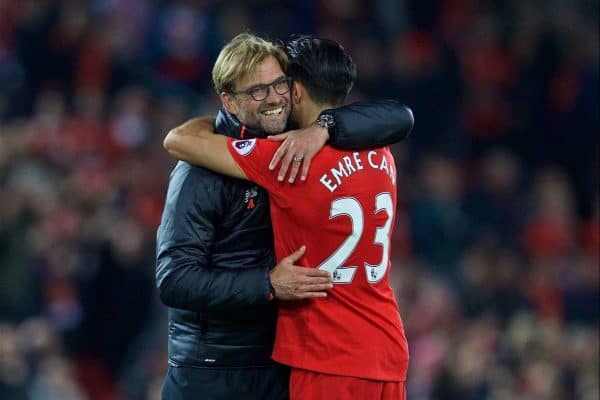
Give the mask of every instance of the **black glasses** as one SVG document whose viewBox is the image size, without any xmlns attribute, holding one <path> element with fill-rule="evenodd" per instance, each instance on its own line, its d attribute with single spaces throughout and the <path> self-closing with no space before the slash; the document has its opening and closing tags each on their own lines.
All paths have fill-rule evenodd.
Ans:
<svg viewBox="0 0 600 400">
<path fill-rule="evenodd" d="M 262 84 L 256 85 L 244 90 L 238 91 L 230 91 L 230 93 L 236 95 L 240 94 L 244 94 L 251 97 L 256 101 L 261 101 L 265 99 L 269 94 L 270 87 L 273 87 L 274 91 L 279 95 L 283 95 L 289 92 L 290 88 L 291 78 L 285 76 L 280 78 L 279 78 L 269 84 Z"/>
</svg>

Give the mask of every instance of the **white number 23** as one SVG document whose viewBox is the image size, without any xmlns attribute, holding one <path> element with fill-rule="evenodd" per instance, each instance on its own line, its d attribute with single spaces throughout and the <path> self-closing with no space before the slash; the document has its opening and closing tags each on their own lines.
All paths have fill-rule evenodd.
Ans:
<svg viewBox="0 0 600 400">
<path fill-rule="evenodd" d="M 318 268 L 330 272 L 333 278 L 333 283 L 351 283 L 358 267 L 354 266 L 343 266 L 358 244 L 362 235 L 364 226 L 364 214 L 361 205 L 356 198 L 348 197 L 335 199 L 331 204 L 330 219 L 345 215 L 350 218 L 352 229 L 351 233 L 334 253 L 329 256 Z M 387 219 L 383 227 L 377 227 L 373 243 L 382 246 L 381 262 L 376 265 L 372 265 L 367 262 L 364 263 L 367 281 L 371 283 L 376 283 L 382 279 L 387 269 L 389 260 L 390 231 L 394 214 L 393 203 L 390 193 L 385 192 L 376 194 L 374 215 L 384 210 L 387 215 Z"/>
</svg>

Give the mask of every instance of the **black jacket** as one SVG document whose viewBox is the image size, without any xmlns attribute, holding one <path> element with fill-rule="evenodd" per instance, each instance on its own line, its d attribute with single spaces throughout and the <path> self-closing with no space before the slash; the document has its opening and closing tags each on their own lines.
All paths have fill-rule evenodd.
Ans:
<svg viewBox="0 0 600 400">
<path fill-rule="evenodd" d="M 161 223 L 157 233 L 156 282 L 162 302 L 169 307 L 169 363 L 174 366 L 203 367 L 245 367 L 269 365 L 275 330 L 276 306 L 269 298 L 270 288 L 268 272 L 275 264 L 267 193 L 253 183 L 223 176 L 185 162 L 179 162 L 171 174 L 167 197 Z M 340 148 L 352 149 L 390 144 L 404 139 L 412 129 L 413 119 L 410 109 L 394 101 L 386 100 L 370 103 L 357 103 L 333 110 L 336 126 L 329 143 Z M 241 126 L 234 117 L 221 109 L 215 125 L 215 131 L 234 137 L 240 137 Z M 244 128 L 245 137 L 265 136 Z"/>
</svg>

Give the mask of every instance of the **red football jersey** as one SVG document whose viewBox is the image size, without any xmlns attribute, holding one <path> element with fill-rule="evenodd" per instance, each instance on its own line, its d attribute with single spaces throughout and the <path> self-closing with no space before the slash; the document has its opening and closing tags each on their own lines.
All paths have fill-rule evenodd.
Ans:
<svg viewBox="0 0 600 400">
<path fill-rule="evenodd" d="M 236 140 L 229 139 L 229 150 L 246 175 L 269 192 L 277 261 L 306 244 L 306 253 L 296 264 L 329 270 L 333 277 L 335 287 L 328 292 L 328 297 L 303 301 L 280 302 L 273 359 L 289 366 L 323 373 L 389 381 L 405 381 L 409 357 L 407 343 L 396 300 L 389 283 L 390 253 L 390 240 L 396 208 L 396 175 L 394 159 L 388 148 L 353 152 L 337 150 L 327 146 L 313 159 L 307 180 L 292 184 L 277 181 L 278 170 L 268 171 L 268 165 L 279 144 L 265 139 Z"/>
</svg>

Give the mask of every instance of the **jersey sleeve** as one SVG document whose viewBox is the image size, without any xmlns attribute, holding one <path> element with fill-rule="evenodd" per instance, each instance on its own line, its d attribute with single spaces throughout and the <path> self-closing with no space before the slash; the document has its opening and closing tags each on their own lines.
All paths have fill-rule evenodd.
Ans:
<svg viewBox="0 0 600 400">
<path fill-rule="evenodd" d="M 279 145 L 279 142 L 275 142 L 264 139 L 240 139 L 228 138 L 228 149 L 236 162 L 250 180 L 258 184 L 270 193 L 276 192 L 281 185 L 277 179 L 278 169 L 273 170 L 269 170 L 268 166 Z"/>
</svg>

